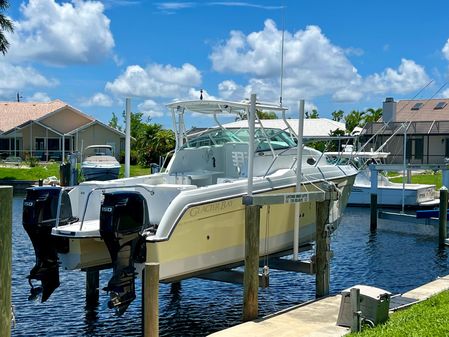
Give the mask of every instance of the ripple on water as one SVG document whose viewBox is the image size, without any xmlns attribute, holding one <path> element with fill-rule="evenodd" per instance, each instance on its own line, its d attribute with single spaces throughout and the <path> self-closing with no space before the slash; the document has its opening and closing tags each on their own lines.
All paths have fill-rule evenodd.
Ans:
<svg viewBox="0 0 449 337">
<path fill-rule="evenodd" d="M 403 292 L 434 279 L 438 276 L 449 274 L 447 251 L 438 249 L 435 233 L 425 228 L 410 228 L 380 219 L 377 234 L 369 234 L 369 208 L 348 208 L 340 226 L 331 239 L 334 253 L 331 268 L 331 292 L 336 293 L 355 284 L 373 285 L 396 293 Z M 21 224 L 22 198 L 14 198 L 13 221 L 13 273 L 12 277 L 13 301 L 16 310 L 17 324 L 11 336 L 83 336 L 87 337 L 110 336 L 141 336 L 141 305 L 139 295 L 122 317 L 116 317 L 106 306 L 108 295 L 100 290 L 100 305 L 93 309 L 86 309 L 84 301 L 85 274 L 77 272 L 61 272 L 61 285 L 45 304 L 27 301 L 29 286 L 25 278 L 34 263 L 34 251 Z M 181 288 L 177 290 L 166 284 L 160 285 L 160 336 L 203 336 L 239 323 L 241 318 L 243 290 L 241 286 L 197 279 L 182 281 Z M 270 277 L 270 287 L 259 292 L 260 315 L 265 315 L 314 298 L 314 276 L 271 270 Z M 111 271 L 101 271 L 100 276 L 100 288 L 106 286 Z M 141 283 L 137 280 L 136 293 L 141 294 Z M 309 252 L 302 256 L 310 256 Z"/>
</svg>

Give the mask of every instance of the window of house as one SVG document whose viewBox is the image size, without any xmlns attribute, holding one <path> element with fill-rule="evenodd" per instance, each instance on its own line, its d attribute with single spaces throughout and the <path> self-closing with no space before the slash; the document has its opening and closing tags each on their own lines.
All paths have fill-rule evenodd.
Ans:
<svg viewBox="0 0 449 337">
<path fill-rule="evenodd" d="M 58 150 L 60 149 L 59 145 L 60 143 L 59 138 L 49 138 L 48 141 L 48 150 L 53 151 Z"/>
<path fill-rule="evenodd" d="M 40 149 L 40 151 L 45 150 L 45 142 L 44 138 L 36 138 L 35 141 L 35 149 L 39 151 Z"/>
<path fill-rule="evenodd" d="M 5 150 L 9 150 L 9 137 L 8 139 L 2 138 L 4 139 L 0 139 L 0 151 Z"/>
<path fill-rule="evenodd" d="M 413 110 L 419 110 L 423 105 L 423 103 L 417 103 L 410 109 Z"/>
<path fill-rule="evenodd" d="M 424 143 L 422 138 L 416 138 L 414 139 L 409 139 L 407 140 L 406 157 L 408 160 L 413 159 L 421 160 L 423 159 L 424 149 Z"/>
<path fill-rule="evenodd" d="M 442 109 L 448 104 L 445 102 L 438 102 L 434 108 L 434 109 L 438 110 L 436 109 Z"/>
</svg>

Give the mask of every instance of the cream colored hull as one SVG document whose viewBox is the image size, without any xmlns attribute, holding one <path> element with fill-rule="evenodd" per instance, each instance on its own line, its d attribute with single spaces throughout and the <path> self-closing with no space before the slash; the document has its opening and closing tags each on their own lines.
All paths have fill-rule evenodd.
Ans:
<svg viewBox="0 0 449 337">
<path fill-rule="evenodd" d="M 151 237 L 147 238 L 147 262 L 160 262 L 160 280 L 167 280 L 186 277 L 241 262 L 244 258 L 244 208 L 241 195 L 232 198 L 209 202 L 187 208 L 179 219 L 177 225 L 166 241 L 156 241 Z M 260 227 L 260 256 L 293 249 L 294 204 L 265 206 L 261 208 Z M 69 253 L 59 255 L 62 268 L 70 270 L 109 265 L 111 262 L 107 248 L 103 241 L 98 237 L 87 237 L 83 238 L 69 239 Z M 315 202 L 301 203 L 300 218 L 299 245 L 303 245 L 315 240 L 315 222 L 316 206 Z M 343 187 L 340 199 L 335 203 L 333 220 L 339 220 L 346 205 L 349 193 L 353 183 L 354 175 L 333 180 L 338 185 Z M 294 192 L 294 186 L 275 190 L 269 193 Z M 311 184 L 305 184 L 303 188 L 313 192 L 316 188 Z"/>
<path fill-rule="evenodd" d="M 238 263 L 244 261 L 244 241 L 245 211 L 241 197 L 212 202 L 189 208 L 182 217 L 168 240 L 164 241 L 152 241 L 150 236 L 147 240 L 147 262 L 156 262 L 160 264 L 160 280 L 167 280 L 186 277 L 217 268 Z M 260 256 L 266 255 L 293 249 L 294 204 L 265 206 L 261 208 L 260 227 Z M 310 202 L 301 204 L 301 212 L 299 238 L 299 244 L 304 245 L 315 240 L 316 203 Z M 339 219 L 342 215 L 340 210 L 345 208 L 349 191 L 351 189 L 354 177 L 346 177 L 334 181 L 339 185 L 344 186 L 342 197 L 338 202 L 338 214 L 333 215 Z M 290 187 L 271 193 L 293 192 L 295 187 Z M 306 184 L 307 191 L 314 191 L 313 186 Z"/>
</svg>

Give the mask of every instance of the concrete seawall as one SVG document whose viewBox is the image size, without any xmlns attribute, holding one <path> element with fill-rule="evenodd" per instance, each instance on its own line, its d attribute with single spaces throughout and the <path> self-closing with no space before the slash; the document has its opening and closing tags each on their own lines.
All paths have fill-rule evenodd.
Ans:
<svg viewBox="0 0 449 337">
<path fill-rule="evenodd" d="M 336 325 L 342 295 L 338 294 L 302 304 L 282 311 L 269 316 L 245 323 L 214 333 L 208 336 L 215 337 L 266 337 L 270 336 L 283 337 L 296 337 L 300 336 L 315 337 L 335 337 L 344 335 L 350 333 L 350 329 Z M 449 274 L 402 294 L 402 296 L 413 298 L 419 301 L 425 300 L 432 296 L 449 289 Z"/>
<path fill-rule="evenodd" d="M 38 181 L 26 180 L 0 180 L 0 186 L 13 186 L 13 191 L 14 195 L 20 194 L 24 194 L 26 189 L 27 188 L 33 185 L 37 185 Z"/>
</svg>

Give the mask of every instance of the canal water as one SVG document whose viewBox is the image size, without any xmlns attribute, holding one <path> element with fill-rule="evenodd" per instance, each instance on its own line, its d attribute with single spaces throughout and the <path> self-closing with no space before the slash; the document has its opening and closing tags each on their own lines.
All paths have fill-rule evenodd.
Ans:
<svg viewBox="0 0 449 337">
<path fill-rule="evenodd" d="M 439 276 L 449 274 L 448 256 L 445 250 L 438 249 L 437 232 L 433 227 L 401 224 L 379 219 L 379 231 L 375 234 L 369 234 L 369 208 L 348 208 L 340 226 L 332 237 L 333 254 L 331 272 L 331 293 L 335 294 L 356 284 L 373 285 L 399 294 L 433 280 Z M 100 290 L 100 305 L 92 310 L 85 308 L 85 272 L 61 272 L 61 285 L 46 303 L 28 301 L 29 287 L 26 277 L 35 260 L 33 249 L 21 224 L 22 198 L 15 197 L 13 212 L 13 261 L 12 298 L 16 316 L 16 324 L 11 336 L 141 336 L 141 325 L 140 280 L 136 283 L 138 296 L 122 317 L 116 317 L 106 306 L 108 295 Z M 211 333 L 240 323 L 242 308 L 243 286 L 196 279 L 182 281 L 180 289 L 176 290 L 165 284 L 160 285 L 160 336 L 205 336 Z M 269 288 L 260 291 L 260 316 L 267 315 L 301 302 L 313 299 L 315 286 L 314 277 L 290 272 L 271 270 Z M 101 271 L 100 276 L 100 288 L 105 287 L 110 277 L 110 271 Z"/>
</svg>

